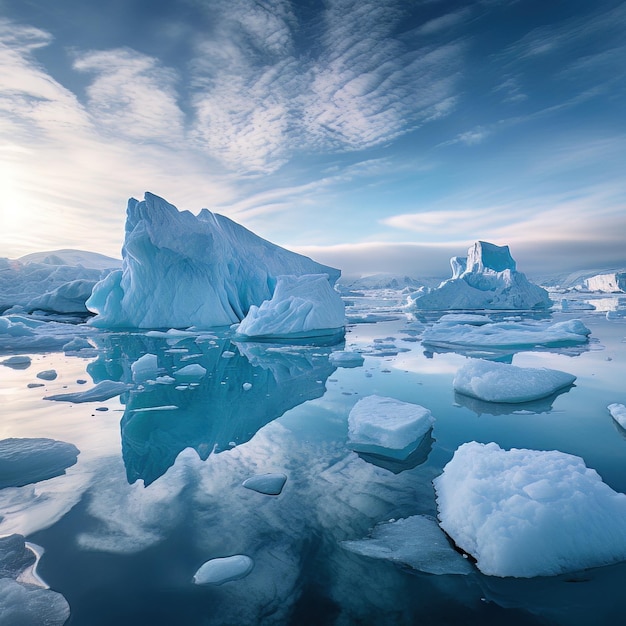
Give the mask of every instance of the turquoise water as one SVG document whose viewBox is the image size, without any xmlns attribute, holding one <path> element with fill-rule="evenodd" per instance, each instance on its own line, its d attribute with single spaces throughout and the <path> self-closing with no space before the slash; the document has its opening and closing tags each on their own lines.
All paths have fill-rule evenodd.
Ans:
<svg viewBox="0 0 626 626">
<path fill-rule="evenodd" d="M 581 456 L 615 491 L 626 492 L 626 432 L 616 425 L 605 408 L 612 402 L 626 403 L 626 320 L 607 320 L 604 310 L 552 313 L 553 321 L 579 317 L 592 330 L 591 341 L 585 348 L 511 353 L 500 357 L 522 367 L 554 367 L 578 376 L 575 386 L 551 399 L 523 407 L 487 404 L 455 395 L 451 382 L 465 355 L 430 351 L 420 344 L 419 328 L 433 319 L 415 320 L 401 311 L 395 294 L 378 294 L 376 298 L 351 298 L 348 314 L 356 321 L 368 313 L 377 322 L 350 324 L 343 346 L 296 346 L 231 342 L 229 331 L 177 340 L 127 333 L 93 335 L 99 356 L 87 359 L 57 353 L 29 355 L 33 363 L 25 369 L 0 368 L 1 437 L 45 437 L 72 443 L 80 450 L 78 461 L 62 475 L 30 485 L 0 490 L 0 535 L 18 532 L 45 549 L 37 573 L 70 603 L 70 625 L 139 624 L 603 624 L 620 623 L 626 610 L 626 563 L 553 577 L 525 580 L 488 577 L 475 570 L 471 575 L 432 575 L 349 552 L 340 545 L 343 540 L 364 538 L 376 523 L 420 514 L 437 515 L 432 482 L 462 442 L 496 442 L 501 446 L 559 450 Z M 436 419 L 432 434 L 407 463 L 393 464 L 352 452 L 346 445 L 348 413 L 357 400 L 372 393 L 426 406 Z M 83 390 L 102 380 L 132 381 L 131 365 L 144 353 L 156 354 L 163 376 L 196 362 L 208 373 L 195 383 L 135 385 L 121 396 L 101 402 L 77 404 L 44 400 L 46 395 Z M 195 586 L 191 580 L 198 567 L 208 559 L 246 553 L 256 564 L 247 577 L 218 586 Z M 241 487 L 246 477 L 269 472 L 284 473 L 288 479 L 280 496 L 268 496 Z M 366 359 L 360 368 L 334 368 L 328 360 L 329 352 L 342 348 L 361 351 Z M 38 380 L 35 373 L 52 368 L 59 373 L 55 381 Z M 609 297 L 599 308 L 615 308 L 617 300 Z"/>
</svg>

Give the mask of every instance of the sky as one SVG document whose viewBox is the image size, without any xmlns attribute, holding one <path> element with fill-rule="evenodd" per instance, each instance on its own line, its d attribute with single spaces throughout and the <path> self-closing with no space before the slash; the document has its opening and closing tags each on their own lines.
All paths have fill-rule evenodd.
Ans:
<svg viewBox="0 0 626 626">
<path fill-rule="evenodd" d="M 0 0 L 0 256 L 15 258 L 35 251 L 74 248 L 120 257 L 127 199 L 150 191 L 195 214 L 203 208 L 224 214 L 265 238 L 353 274 L 392 272 L 421 276 L 448 276 L 450 256 L 463 254 L 476 239 L 509 246 L 520 270 L 532 274 L 626 265 L 626 2 L 607 0 L 145 0 Z"/>
</svg>

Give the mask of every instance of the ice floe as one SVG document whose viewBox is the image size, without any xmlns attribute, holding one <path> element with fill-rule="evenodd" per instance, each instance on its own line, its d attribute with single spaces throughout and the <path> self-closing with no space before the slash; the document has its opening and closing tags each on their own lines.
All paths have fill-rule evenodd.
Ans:
<svg viewBox="0 0 626 626">
<path fill-rule="evenodd" d="M 582 458 L 561 452 L 520 449 L 504 450 L 494 443 L 485 444 L 470 442 L 460 446 L 439 477 L 434 480 L 440 524 L 456 545 L 476 559 L 478 568 L 485 574 L 504 577 L 524 577 L 547 576 L 610 564 L 626 559 L 626 495 L 613 491 L 594 470 L 586 467 Z"/>
<path fill-rule="evenodd" d="M 130 384 L 108 380 L 104 380 L 95 385 L 93 388 L 80 392 L 71 392 L 51 395 L 43 398 L 45 400 L 62 401 L 76 403 L 103 401 L 119 395 L 132 387 Z"/>
<path fill-rule="evenodd" d="M 361 366 L 364 362 L 364 358 L 360 353 L 352 351 L 334 351 L 329 355 L 329 359 L 332 364 L 337 367 L 352 368 Z"/>
<path fill-rule="evenodd" d="M 405 459 L 416 449 L 435 421 L 429 410 L 419 405 L 400 401 L 392 398 L 370 395 L 358 401 L 350 412 L 348 419 L 348 447 L 357 452 L 364 452 L 394 459 Z"/>
<path fill-rule="evenodd" d="M 618 403 L 612 403 L 607 407 L 612 417 L 622 428 L 626 429 L 626 405 Z"/>
<path fill-rule="evenodd" d="M 472 571 L 472 567 L 466 558 L 453 548 L 433 517 L 422 515 L 417 515 L 376 525 L 369 537 L 359 540 L 344 541 L 340 544 L 347 550 L 367 557 L 383 559 L 409 566 L 416 570 L 436 575 L 459 574 L 467 574 Z"/>
<path fill-rule="evenodd" d="M 543 368 L 524 368 L 505 363 L 496 362 L 479 359 L 471 359 L 457 372 L 453 382 L 454 390 L 459 393 L 490 402 L 511 403 L 527 402 L 550 396 L 559 390 L 569 387 L 576 380 L 575 376 L 558 370 Z"/>
<path fill-rule="evenodd" d="M 198 585 L 204 585 L 208 584 L 217 585 L 240 579 L 248 575 L 252 570 L 254 566 L 253 560 L 249 557 L 245 555 L 234 555 L 232 556 L 212 559 L 204 563 L 197 571 L 193 577 L 193 582 Z"/>
</svg>

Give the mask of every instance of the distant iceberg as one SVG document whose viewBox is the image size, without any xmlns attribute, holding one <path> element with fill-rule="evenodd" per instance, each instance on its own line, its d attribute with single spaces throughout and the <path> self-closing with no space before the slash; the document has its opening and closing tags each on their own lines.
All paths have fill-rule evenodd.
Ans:
<svg viewBox="0 0 626 626">
<path fill-rule="evenodd" d="M 478 240 L 468 251 L 468 257 L 452 257 L 451 262 L 453 277 L 440 284 L 437 288 L 424 291 L 408 297 L 409 308 L 426 310 L 533 310 L 550 308 L 552 303 L 546 290 L 528 281 L 524 274 L 516 271 L 516 264 L 510 254 L 508 246 L 499 246 Z"/>
<path fill-rule="evenodd" d="M 548 576 L 615 563 L 626 559 L 626 496 L 611 489 L 594 470 L 586 467 L 582 458 L 561 452 L 520 449 L 503 450 L 497 444 L 470 442 L 459 447 L 441 475 L 434 480 L 440 524 L 459 548 L 473 556 L 479 569 L 487 575 L 506 577 L 525 577 Z"/>
<path fill-rule="evenodd" d="M 187 211 L 179 211 L 160 197 L 146 192 L 144 202 L 131 198 L 128 204 L 122 269 L 111 273 L 96 285 L 86 307 L 98 315 L 89 322 L 94 326 L 108 328 L 174 328 L 222 326 L 242 322 L 253 305 L 259 306 L 272 298 L 278 277 L 283 275 L 326 274 L 331 287 L 340 276 L 340 271 L 317 263 L 307 257 L 288 251 L 261 238 L 227 218 L 204 209 L 196 216 Z"/>
<path fill-rule="evenodd" d="M 602 274 L 598 274 L 585 279 L 584 283 L 587 289 L 591 291 L 597 291 L 609 293 L 621 293 L 626 292 L 626 271 L 621 271 Z"/>
</svg>

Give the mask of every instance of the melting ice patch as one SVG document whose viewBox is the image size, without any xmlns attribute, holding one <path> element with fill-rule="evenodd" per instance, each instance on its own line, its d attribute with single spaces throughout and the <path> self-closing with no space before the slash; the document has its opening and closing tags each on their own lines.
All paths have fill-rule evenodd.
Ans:
<svg viewBox="0 0 626 626">
<path fill-rule="evenodd" d="M 474 557 L 480 570 L 487 575 L 522 577 L 549 576 L 618 562 L 626 558 L 626 495 L 613 491 L 593 469 L 587 468 L 582 458 L 557 451 L 541 451 L 522 449 L 503 450 L 495 443 L 483 444 L 471 442 L 459 447 L 441 475 L 434 480 L 440 524 L 457 546 Z"/>
<path fill-rule="evenodd" d="M 454 390 L 459 393 L 490 402 L 513 403 L 527 402 L 550 396 L 556 392 L 569 386 L 576 380 L 575 376 L 562 371 L 544 368 L 524 368 L 504 363 L 488 361 L 481 359 L 470 359 L 457 373 L 453 382 Z"/>
<path fill-rule="evenodd" d="M 371 453 L 395 459 L 405 459 L 416 449 L 435 421 L 429 410 L 419 405 L 400 401 L 392 398 L 371 395 L 357 402 L 350 412 L 348 420 L 348 447 L 357 452 Z"/>
<path fill-rule="evenodd" d="M 473 570 L 468 561 L 453 549 L 434 518 L 422 515 L 416 515 L 404 519 L 378 524 L 373 530 L 370 536 L 365 539 L 341 542 L 344 549 L 373 558 L 385 559 L 409 566 L 416 570 L 432 574 L 468 574 Z"/>
<path fill-rule="evenodd" d="M 209 584 L 218 585 L 245 577 L 251 572 L 254 566 L 253 560 L 249 557 L 245 555 L 234 555 L 232 556 L 212 559 L 206 562 L 201 566 L 193 577 L 193 582 L 198 585 L 202 585 Z"/>
</svg>

